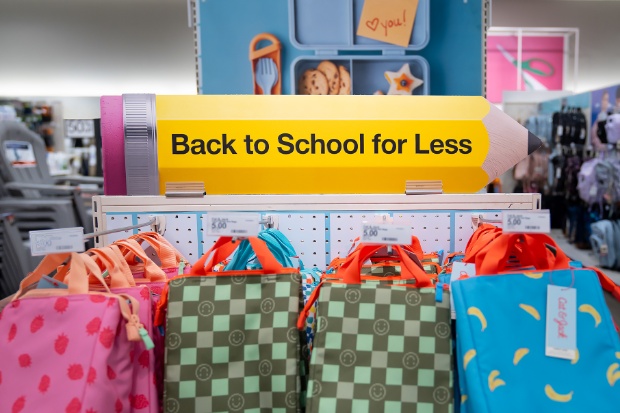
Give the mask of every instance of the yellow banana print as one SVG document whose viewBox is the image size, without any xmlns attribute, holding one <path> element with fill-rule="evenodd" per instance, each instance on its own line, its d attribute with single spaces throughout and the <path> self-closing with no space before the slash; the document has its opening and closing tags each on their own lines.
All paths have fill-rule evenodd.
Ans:
<svg viewBox="0 0 620 413">
<path fill-rule="evenodd" d="M 467 314 L 470 315 L 477 317 L 480 321 L 482 326 L 481 332 L 485 330 L 487 326 L 487 322 L 486 318 L 482 312 L 481 311 L 481 310 L 476 307 L 471 307 L 467 309 Z"/>
<path fill-rule="evenodd" d="M 529 353 L 529 349 L 525 348 L 521 348 L 517 350 L 516 349 L 513 359 L 513 364 L 516 366 L 520 361 L 523 357 Z"/>
<path fill-rule="evenodd" d="M 463 367 L 465 371 L 467 367 L 467 366 L 472 359 L 476 356 L 476 350 L 472 349 L 465 353 L 463 360 Z"/>
<path fill-rule="evenodd" d="M 620 380 L 620 371 L 618 371 L 618 368 L 620 368 L 620 364 L 616 363 L 612 363 L 614 364 L 610 365 L 607 371 L 607 379 L 610 385 L 610 386 L 614 386 L 616 382 L 616 381 Z"/>
<path fill-rule="evenodd" d="M 497 370 L 493 370 L 490 374 L 488 378 L 488 384 L 489 388 L 492 392 L 498 387 L 506 385 L 506 383 L 501 379 L 497 378 L 500 374 L 501 373 Z"/>
<path fill-rule="evenodd" d="M 557 402 L 568 402 L 572 400 L 573 392 L 573 391 L 570 392 L 566 394 L 560 394 L 555 391 L 552 387 L 551 385 L 547 384 L 545 387 L 545 393 L 549 399 L 550 399 Z"/>
<path fill-rule="evenodd" d="M 468 397 L 467 395 L 462 395 L 461 398 L 461 404 L 465 403 L 467 401 Z"/>
<path fill-rule="evenodd" d="M 575 356 L 572 361 L 571 359 L 571 364 L 575 364 L 579 361 L 580 355 L 580 354 L 578 349 L 575 349 Z"/>
<path fill-rule="evenodd" d="M 620 359 L 620 352 L 616 352 L 616 354 L 615 352 L 616 358 Z"/>
<path fill-rule="evenodd" d="M 529 278 L 535 279 L 539 279 L 543 277 L 543 273 L 527 272 L 525 272 L 524 275 Z"/>
<path fill-rule="evenodd" d="M 595 327 L 599 327 L 598 326 L 601 322 L 601 317 L 598 311 L 592 306 L 588 304 L 583 304 L 578 308 L 580 312 L 591 314 L 590 315 L 594 318 L 595 322 Z"/>
<path fill-rule="evenodd" d="M 537 320 L 540 320 L 540 315 L 538 311 L 533 307 L 529 305 L 525 304 L 519 304 L 519 307 L 528 313 Z"/>
</svg>

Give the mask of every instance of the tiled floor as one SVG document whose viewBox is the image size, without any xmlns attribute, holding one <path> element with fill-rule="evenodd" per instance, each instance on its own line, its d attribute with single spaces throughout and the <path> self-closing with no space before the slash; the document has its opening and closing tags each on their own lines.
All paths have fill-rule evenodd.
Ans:
<svg viewBox="0 0 620 413">
<path fill-rule="evenodd" d="M 576 248 L 566 240 L 561 230 L 552 230 L 551 235 L 558 245 L 568 256 L 574 260 L 581 261 L 586 266 L 598 266 L 598 259 L 592 250 L 580 250 Z M 615 283 L 620 285 L 620 272 L 611 270 L 605 268 L 601 268 L 604 273 L 612 279 Z"/>
</svg>

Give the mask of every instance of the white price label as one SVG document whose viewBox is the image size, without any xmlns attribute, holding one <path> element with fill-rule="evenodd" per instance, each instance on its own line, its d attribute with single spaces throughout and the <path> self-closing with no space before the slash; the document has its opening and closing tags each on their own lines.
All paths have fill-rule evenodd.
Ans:
<svg viewBox="0 0 620 413">
<path fill-rule="evenodd" d="M 208 220 L 207 235 L 212 236 L 226 236 L 239 237 L 258 236 L 260 229 L 260 214 L 256 214 L 250 213 L 246 214 L 238 213 L 208 213 Z"/>
<path fill-rule="evenodd" d="M 452 268 L 450 280 L 450 284 L 455 281 L 460 279 L 476 277 L 475 264 L 470 263 L 458 262 L 454 262 Z M 452 319 L 456 319 L 456 314 L 454 305 L 453 294 L 450 295 L 451 315 Z"/>
<path fill-rule="evenodd" d="M 33 231 L 29 231 L 31 252 L 32 256 L 38 256 L 56 253 L 75 252 L 82 252 L 85 250 L 84 237 L 84 232 L 82 227 L 75 227 L 73 228 L 55 229 L 51 230 Z"/>
<path fill-rule="evenodd" d="M 550 233 L 550 215 L 548 210 L 540 211 L 503 212 L 502 223 L 503 232 L 510 233 Z"/>
<path fill-rule="evenodd" d="M 363 224 L 361 242 L 371 244 L 403 245 L 411 243 L 412 231 L 410 227 L 394 225 L 395 224 Z"/>
</svg>

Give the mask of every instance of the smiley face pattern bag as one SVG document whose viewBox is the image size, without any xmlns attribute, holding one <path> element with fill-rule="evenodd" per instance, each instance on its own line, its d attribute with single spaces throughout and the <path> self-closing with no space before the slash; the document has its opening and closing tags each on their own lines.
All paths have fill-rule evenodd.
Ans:
<svg viewBox="0 0 620 413">
<path fill-rule="evenodd" d="M 300 334 L 296 327 L 301 301 L 301 277 L 297 269 L 283 267 L 271 254 L 265 243 L 257 238 L 250 238 L 250 243 L 262 267 L 258 270 L 210 272 L 214 265 L 230 255 L 239 243 L 233 244 L 229 238 L 222 238 L 214 245 L 213 254 L 205 269 L 205 262 L 211 251 L 207 252 L 192 268 L 192 275 L 180 276 L 169 283 L 166 337 L 166 353 L 164 411 L 168 413 L 203 412 L 274 411 L 294 413 L 300 410 Z"/>
<path fill-rule="evenodd" d="M 409 257 L 399 246 L 394 248 L 400 254 L 403 277 L 414 273 L 416 284 L 402 284 L 366 282 L 362 283 L 360 275 L 363 263 L 380 245 L 360 254 L 357 264 L 340 267 L 343 282 L 323 282 L 319 288 L 321 304 L 317 309 L 318 325 L 311 359 L 306 412 L 328 413 L 333 412 L 452 412 L 451 329 L 450 325 L 449 292 L 445 291 L 440 303 L 430 278 Z M 298 327 L 303 327 L 304 313 L 298 320 Z"/>
</svg>

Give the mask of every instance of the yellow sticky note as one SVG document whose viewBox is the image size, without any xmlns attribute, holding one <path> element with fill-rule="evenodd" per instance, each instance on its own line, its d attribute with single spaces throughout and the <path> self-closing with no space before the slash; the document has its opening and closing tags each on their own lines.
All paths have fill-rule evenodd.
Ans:
<svg viewBox="0 0 620 413">
<path fill-rule="evenodd" d="M 357 35 L 405 47 L 409 45 L 415 19 L 418 4 L 418 0 L 365 0 L 362 12 L 358 26 Z"/>
</svg>

